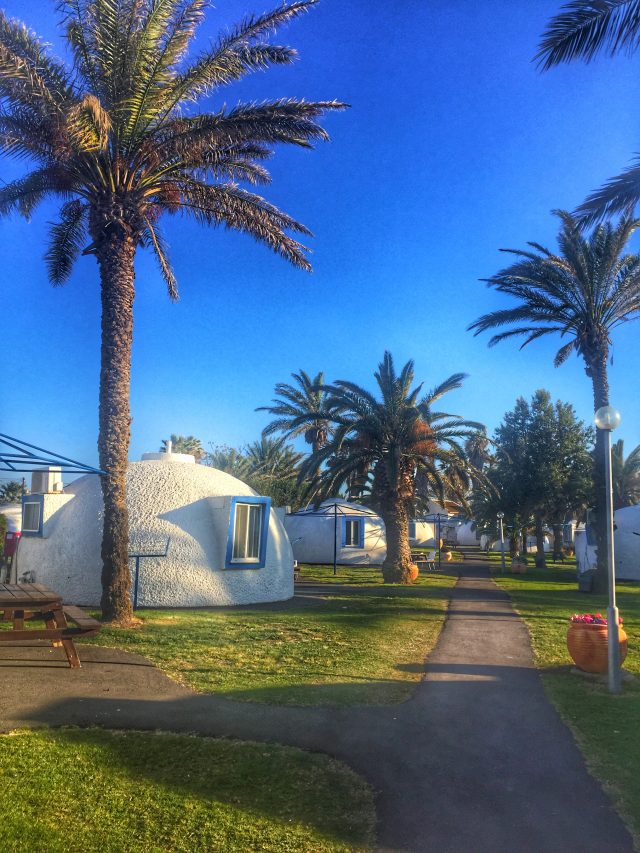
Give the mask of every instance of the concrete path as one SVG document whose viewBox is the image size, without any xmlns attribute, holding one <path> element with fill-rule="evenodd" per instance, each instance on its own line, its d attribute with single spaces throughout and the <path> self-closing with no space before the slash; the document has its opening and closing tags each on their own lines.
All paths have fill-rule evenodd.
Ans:
<svg viewBox="0 0 640 853">
<path fill-rule="evenodd" d="M 209 695 L 197 695 L 169 680 L 143 658 L 97 647 L 82 648 L 83 669 L 75 671 L 66 668 L 57 651 L 0 647 L 0 730 L 40 724 L 94 724 L 117 728 L 159 729 L 280 742 L 335 755 L 368 779 L 377 793 L 380 850 L 443 853 L 554 852 L 576 850 L 627 853 L 633 850 L 632 840 L 598 783 L 590 776 L 571 735 L 547 701 L 532 662 L 528 633 L 504 594 L 490 581 L 482 564 L 465 564 L 454 592 L 447 623 L 427 664 L 425 678 L 410 701 L 398 706 L 343 709 L 283 708 L 232 701 Z"/>
</svg>

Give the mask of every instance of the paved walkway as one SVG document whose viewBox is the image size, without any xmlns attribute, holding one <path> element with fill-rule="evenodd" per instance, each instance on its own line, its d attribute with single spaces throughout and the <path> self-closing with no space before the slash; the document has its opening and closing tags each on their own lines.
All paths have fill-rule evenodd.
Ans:
<svg viewBox="0 0 640 853">
<path fill-rule="evenodd" d="M 380 851 L 451 853 L 547 853 L 574 850 L 626 853 L 633 850 L 630 836 L 600 786 L 590 776 L 570 734 L 544 696 L 541 682 L 532 664 L 528 633 L 504 594 L 487 577 L 483 564 L 464 564 L 442 635 L 426 666 L 426 675 L 411 700 L 399 706 L 340 709 L 283 708 L 231 701 L 210 695 L 197 695 L 169 680 L 143 658 L 91 646 L 82 649 L 83 669 L 70 671 L 49 649 L 0 647 L 0 730 L 39 724 L 95 724 L 117 728 L 152 728 L 280 742 L 332 754 L 365 776 L 377 791 Z"/>
</svg>

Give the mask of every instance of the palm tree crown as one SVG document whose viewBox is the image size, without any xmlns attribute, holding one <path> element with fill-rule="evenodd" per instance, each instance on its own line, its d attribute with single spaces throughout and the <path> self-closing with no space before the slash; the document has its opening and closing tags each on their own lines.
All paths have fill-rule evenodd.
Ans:
<svg viewBox="0 0 640 853">
<path fill-rule="evenodd" d="M 245 21 L 189 64 L 184 56 L 208 5 L 207 0 L 63 0 L 60 4 L 74 61 L 73 70 L 50 56 L 43 45 L 24 26 L 0 13 L 0 148 L 7 154 L 37 162 L 37 168 L 0 190 L 0 213 L 18 212 L 27 217 L 47 195 L 63 200 L 59 221 L 52 226 L 46 258 L 51 282 L 59 285 L 68 278 L 77 254 L 96 252 L 109 230 L 121 229 L 138 244 L 154 250 L 171 297 L 177 298 L 176 283 L 157 222 L 162 212 L 181 213 L 203 224 L 221 225 L 249 233 L 298 266 L 309 269 L 303 246 L 285 232 L 309 233 L 305 227 L 236 181 L 262 185 L 270 179 L 263 163 L 277 142 L 309 147 L 313 140 L 328 137 L 316 120 L 324 111 L 342 106 L 336 102 L 308 102 L 292 99 L 239 105 L 199 114 L 191 105 L 251 71 L 294 61 L 295 51 L 266 41 L 273 30 L 307 10 L 317 0 L 301 0 Z"/>
<path fill-rule="evenodd" d="M 301 370 L 291 375 L 297 384 L 279 383 L 274 387 L 276 396 L 272 401 L 272 405 L 259 407 L 255 411 L 266 411 L 277 417 L 263 431 L 264 437 L 279 432 L 289 439 L 303 436 L 306 442 L 311 445 L 313 452 L 319 450 L 326 442 L 331 433 L 330 416 L 327 406 L 327 394 L 323 389 L 324 373 L 320 372 L 312 379 L 305 371 Z"/>
<path fill-rule="evenodd" d="M 624 454 L 624 444 L 622 439 L 617 441 L 612 445 L 611 453 L 614 510 L 640 503 L 640 445 L 636 446 L 625 459 Z"/>
<path fill-rule="evenodd" d="M 559 211 L 562 227 L 558 239 L 560 254 L 556 255 L 536 243 L 529 244 L 535 251 L 505 250 L 519 257 L 518 261 L 487 280 L 488 285 L 519 300 L 515 307 L 503 309 L 484 315 L 468 327 L 477 334 L 490 329 L 513 327 L 493 335 L 489 342 L 490 346 L 513 336 L 525 337 L 522 347 L 545 335 L 554 334 L 570 339 L 557 352 L 554 363 L 559 367 L 575 350 L 584 360 L 587 373 L 593 380 L 596 409 L 608 403 L 608 387 L 606 368 L 611 331 L 621 324 L 640 316 L 640 256 L 623 252 L 631 235 L 640 224 L 640 220 L 624 217 L 617 226 L 607 223 L 599 224 L 588 238 L 583 235 L 575 218 L 568 213 Z"/>
</svg>

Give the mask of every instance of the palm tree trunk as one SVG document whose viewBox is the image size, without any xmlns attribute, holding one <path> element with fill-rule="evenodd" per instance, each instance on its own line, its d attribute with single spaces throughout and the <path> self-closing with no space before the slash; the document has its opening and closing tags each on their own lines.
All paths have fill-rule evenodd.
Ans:
<svg viewBox="0 0 640 853">
<path fill-rule="evenodd" d="M 536 546 L 537 551 L 535 559 L 535 564 L 537 568 L 545 568 L 546 565 L 544 547 L 544 540 L 543 519 L 541 514 L 537 513 L 535 516 L 535 524 Z"/>
<path fill-rule="evenodd" d="M 104 504 L 103 535 L 101 553 L 103 563 L 101 608 L 103 620 L 125 624 L 132 619 L 128 549 L 129 528 L 125 486 L 131 423 L 129 400 L 131 353 L 133 330 L 134 272 L 135 242 L 119 227 L 111 227 L 102 237 L 96 249 L 101 281 L 102 325 L 98 444 L 100 467 L 107 473 L 101 478 Z"/>
<path fill-rule="evenodd" d="M 395 501 L 390 500 L 381 507 L 381 515 L 385 524 L 387 551 L 385 560 L 382 567 L 384 583 L 399 583 L 412 584 L 411 569 L 412 562 L 409 541 L 408 518 L 404 502 L 399 499 Z"/>
<path fill-rule="evenodd" d="M 594 459 L 594 474 L 597 554 L 597 570 L 595 574 L 592 592 L 601 593 L 607 591 L 606 522 L 605 438 L 603 431 L 596 428 L 596 439 Z M 600 408 L 609 405 L 609 388 L 607 370 L 608 350 L 597 353 L 588 365 L 587 373 L 592 379 L 594 402 L 594 412 Z"/>
<path fill-rule="evenodd" d="M 553 526 L 553 561 L 557 562 L 563 559 L 563 525 L 556 522 Z"/>
</svg>

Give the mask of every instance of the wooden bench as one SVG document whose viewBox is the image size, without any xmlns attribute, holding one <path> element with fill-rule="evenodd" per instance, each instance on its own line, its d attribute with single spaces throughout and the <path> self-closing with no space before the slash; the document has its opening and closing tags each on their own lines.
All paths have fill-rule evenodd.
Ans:
<svg viewBox="0 0 640 853">
<path fill-rule="evenodd" d="M 73 640 L 83 636 L 95 636 L 99 631 L 102 624 L 77 606 L 63 605 L 59 597 L 42 585 L 4 585 L 0 590 L 0 608 L 4 611 L 3 620 L 13 622 L 13 630 L 0 631 L 0 641 L 16 642 L 36 640 L 49 640 L 54 647 L 63 647 L 71 668 L 79 668 L 81 664 Z M 38 619 L 44 621 L 46 628 L 24 629 L 24 622 Z"/>
</svg>

